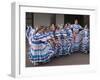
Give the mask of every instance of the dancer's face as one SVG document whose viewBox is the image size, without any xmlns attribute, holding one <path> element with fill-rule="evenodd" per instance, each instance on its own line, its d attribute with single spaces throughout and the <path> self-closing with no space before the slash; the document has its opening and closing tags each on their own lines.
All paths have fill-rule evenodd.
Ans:
<svg viewBox="0 0 100 80">
<path fill-rule="evenodd" d="M 75 20 L 75 24 L 78 24 L 78 20 Z"/>
<path fill-rule="evenodd" d="M 53 23 L 51 26 L 51 30 L 53 30 L 54 32 L 55 28 L 54 24 Z"/>
</svg>

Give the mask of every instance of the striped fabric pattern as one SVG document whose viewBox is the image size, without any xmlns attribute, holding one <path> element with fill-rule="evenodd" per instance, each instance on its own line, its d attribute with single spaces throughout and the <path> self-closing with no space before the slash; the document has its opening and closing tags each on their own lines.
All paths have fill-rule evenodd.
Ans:
<svg viewBox="0 0 100 80">
<path fill-rule="evenodd" d="M 35 33 L 35 29 L 34 29 L 30 26 L 27 27 L 26 34 L 26 38 L 28 39 L 29 45 L 30 46 L 28 52 L 27 57 L 28 55 L 28 59 L 33 62 L 48 62 L 52 57 L 57 56 L 65 55 L 70 54 L 77 51 L 85 52 L 89 51 L 89 31 L 85 29 L 81 31 L 75 35 L 75 39 L 74 40 L 73 35 L 72 28 L 74 32 L 75 31 L 80 31 L 78 30 L 83 28 L 79 25 L 73 25 L 71 28 L 61 29 L 54 31 L 56 32 L 51 31 L 43 33 L 39 34 L 41 33 Z M 53 41 L 50 39 L 53 39 L 54 37 L 56 41 L 55 42 L 54 44 Z M 51 40 L 51 42 L 47 41 L 50 40 Z"/>
<path fill-rule="evenodd" d="M 89 31 L 85 29 L 83 30 L 81 35 L 82 35 L 81 48 L 80 50 L 85 53 L 87 53 L 88 50 L 89 52 Z"/>
<path fill-rule="evenodd" d="M 31 41 L 30 47 L 28 52 L 28 56 L 31 61 L 38 62 L 44 62 L 48 60 L 52 57 L 53 53 L 51 45 L 48 43 L 47 44 L 46 38 L 48 35 L 41 34 L 37 33 L 36 34 L 29 35 L 31 33 L 32 31 L 31 32 L 32 28 L 27 34 L 30 36 L 26 37 L 28 38 L 30 44 Z"/>
</svg>

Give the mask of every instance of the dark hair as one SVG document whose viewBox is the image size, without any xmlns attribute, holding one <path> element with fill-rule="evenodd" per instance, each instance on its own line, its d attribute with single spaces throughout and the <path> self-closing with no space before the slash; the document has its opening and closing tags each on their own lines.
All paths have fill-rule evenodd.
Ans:
<svg viewBox="0 0 100 80">
<path fill-rule="evenodd" d="M 63 25 L 63 29 L 67 23 L 67 27 L 68 25 L 69 27 L 70 22 L 67 22 L 66 24 Z"/>
<path fill-rule="evenodd" d="M 36 33 L 42 29 L 45 29 L 44 26 L 40 26 L 36 32 Z"/>
</svg>

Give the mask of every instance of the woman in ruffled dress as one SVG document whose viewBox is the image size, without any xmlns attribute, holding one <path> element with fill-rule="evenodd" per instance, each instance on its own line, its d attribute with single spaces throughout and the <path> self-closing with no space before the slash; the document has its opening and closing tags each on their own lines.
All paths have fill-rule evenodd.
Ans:
<svg viewBox="0 0 100 80">
<path fill-rule="evenodd" d="M 74 52 L 79 52 L 80 51 L 80 47 L 81 39 L 80 30 L 83 28 L 78 24 L 78 20 L 76 19 L 74 24 L 73 24 L 71 28 L 72 28 L 73 34 L 72 45 L 71 50 L 72 54 Z"/>
<path fill-rule="evenodd" d="M 82 39 L 81 44 L 81 49 L 80 50 L 84 53 L 89 53 L 89 30 L 86 24 L 84 28 L 81 32 Z"/>
<path fill-rule="evenodd" d="M 28 58 L 30 61 L 31 62 L 35 65 L 39 65 L 37 64 L 42 62 L 43 63 L 44 63 L 49 61 L 53 54 L 53 51 L 51 49 L 51 45 L 49 45 L 49 43 L 47 41 L 47 35 L 44 34 L 44 29 L 46 29 L 42 26 L 40 27 L 39 27 L 37 31 L 34 33 L 36 34 L 34 34 L 29 37 L 30 39 L 31 44 L 29 44 L 30 48 L 29 46 L 28 57 Z"/>
</svg>

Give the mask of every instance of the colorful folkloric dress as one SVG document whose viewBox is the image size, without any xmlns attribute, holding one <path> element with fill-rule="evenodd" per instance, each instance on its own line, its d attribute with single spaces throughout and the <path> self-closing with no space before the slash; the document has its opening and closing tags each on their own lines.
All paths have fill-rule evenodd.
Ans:
<svg viewBox="0 0 100 80">
<path fill-rule="evenodd" d="M 62 45 L 60 37 L 61 37 L 61 33 L 60 30 L 56 30 L 55 33 L 55 38 L 56 36 L 55 41 L 56 39 L 55 48 L 55 54 L 56 52 L 55 56 L 58 56 L 62 54 Z"/>
<path fill-rule="evenodd" d="M 30 45 L 28 53 L 28 57 L 31 62 L 33 63 L 44 62 L 48 62 L 50 59 L 53 53 L 51 50 L 51 47 L 48 43 L 46 38 L 47 36 L 46 35 L 41 33 L 42 34 L 39 33 L 35 33 L 37 34 L 33 34 L 33 35 L 29 37 Z"/>
<path fill-rule="evenodd" d="M 54 31 L 50 31 L 46 33 L 47 37 L 47 40 L 50 46 L 51 46 L 51 50 L 54 52 L 53 55 L 54 56 L 56 54 L 55 51 L 56 53 L 54 41 L 53 38 L 54 40 L 54 35 L 55 35 Z"/>
<path fill-rule="evenodd" d="M 80 40 L 81 42 L 81 37 L 79 33 L 79 30 L 83 28 L 78 24 L 74 24 L 72 27 L 73 33 L 73 37 L 71 50 L 72 54 L 74 52 L 76 52 L 80 51 L 80 42 L 81 44 Z"/>
<path fill-rule="evenodd" d="M 84 29 L 83 31 L 82 29 L 82 37 L 81 46 L 81 50 L 82 52 L 87 53 L 89 52 L 89 33 L 88 29 Z"/>
<path fill-rule="evenodd" d="M 67 28 L 65 29 L 66 31 L 67 37 L 67 41 L 68 53 L 71 54 L 71 50 L 72 42 L 73 34 L 71 28 Z"/>
<path fill-rule="evenodd" d="M 67 36 L 66 31 L 63 29 L 62 28 L 60 34 L 62 35 L 60 36 L 62 49 L 62 53 L 59 55 L 67 55 L 68 53 L 68 48 L 67 37 L 66 39 Z"/>
<path fill-rule="evenodd" d="M 72 43 L 72 47 L 71 48 L 72 52 L 79 52 L 80 50 L 81 37 L 79 33 L 75 35 L 75 38 Z"/>
<path fill-rule="evenodd" d="M 26 37 L 30 45 L 31 44 L 31 40 L 30 42 L 31 38 L 35 32 L 35 29 L 32 28 L 32 26 L 27 26 L 26 33 Z"/>
<path fill-rule="evenodd" d="M 71 28 L 73 31 L 74 32 L 80 31 L 78 30 L 83 28 L 78 24 L 73 24 L 71 27 Z"/>
</svg>

